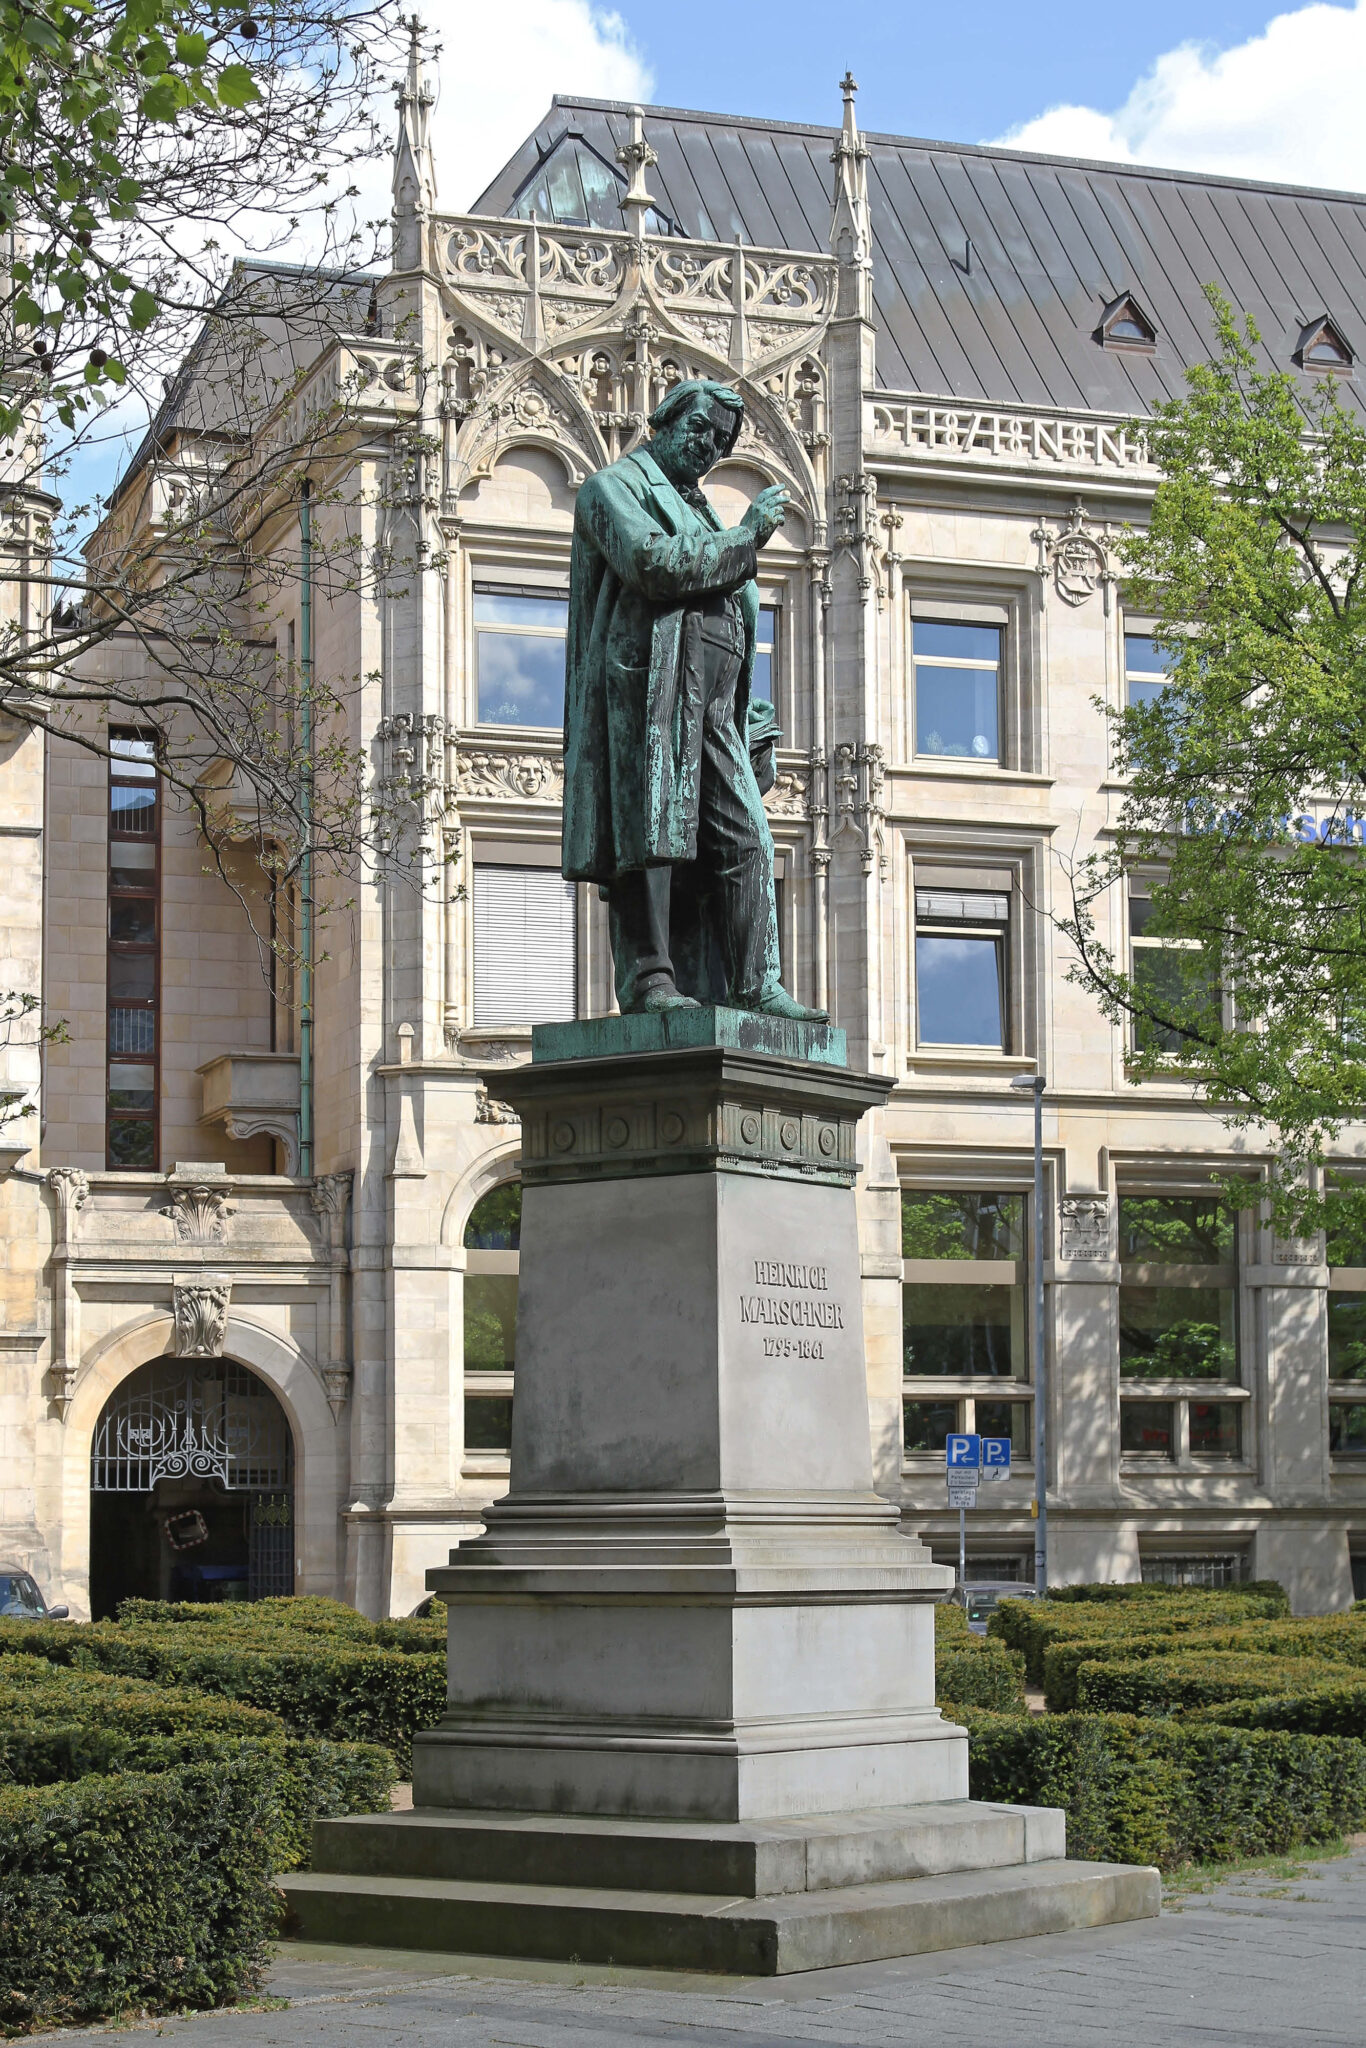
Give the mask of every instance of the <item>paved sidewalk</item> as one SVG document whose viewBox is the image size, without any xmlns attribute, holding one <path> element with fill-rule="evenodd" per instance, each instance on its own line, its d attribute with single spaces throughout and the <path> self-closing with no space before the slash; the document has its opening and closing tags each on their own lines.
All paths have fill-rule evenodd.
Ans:
<svg viewBox="0 0 1366 2048">
<path fill-rule="evenodd" d="M 271 1976 L 269 1992 L 291 2001 L 288 2010 L 225 2012 L 146 2025 L 179 2048 L 576 2048 L 633 2048 L 633 2044 L 692 2044 L 692 2048 L 920 2048 L 1214 2048 L 1359 2048 L 1366 2037 L 1366 1848 L 1344 1858 L 1309 1865 L 1287 1882 L 1259 1872 L 1176 1903 L 1156 1921 L 773 1980 L 737 1980 L 284 1945 Z M 107 2031 L 63 2033 L 62 2042 L 108 2041 Z"/>
</svg>

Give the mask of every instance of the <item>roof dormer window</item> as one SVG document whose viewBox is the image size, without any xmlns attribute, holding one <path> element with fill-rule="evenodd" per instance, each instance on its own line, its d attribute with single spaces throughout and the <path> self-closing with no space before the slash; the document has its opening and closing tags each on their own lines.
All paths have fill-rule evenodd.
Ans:
<svg viewBox="0 0 1366 2048">
<path fill-rule="evenodd" d="M 1334 322 L 1324 315 L 1308 323 L 1301 331 L 1293 359 L 1306 370 L 1337 372 L 1350 372 L 1354 362 L 1353 352 Z"/>
<path fill-rule="evenodd" d="M 581 136 L 568 132 L 559 139 L 519 191 L 509 210 L 510 218 L 533 219 L 554 225 L 621 231 L 625 225 L 620 205 L 627 188 L 625 178 Z M 672 222 L 652 208 L 645 218 L 648 233 L 668 236 L 676 232 Z"/>
<path fill-rule="evenodd" d="M 1103 309 L 1095 337 L 1103 346 L 1123 350 L 1150 352 L 1156 347 L 1157 330 L 1132 294 L 1126 293 L 1111 302 Z"/>
</svg>

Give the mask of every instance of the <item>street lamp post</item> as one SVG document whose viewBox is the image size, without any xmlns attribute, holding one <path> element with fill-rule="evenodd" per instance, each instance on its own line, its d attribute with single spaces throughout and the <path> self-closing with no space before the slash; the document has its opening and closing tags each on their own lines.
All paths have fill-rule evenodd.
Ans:
<svg viewBox="0 0 1366 2048">
<path fill-rule="evenodd" d="M 1033 1212 L 1030 1236 L 1033 1319 L 1035 1523 L 1034 1578 L 1037 1595 L 1043 1597 L 1047 1590 L 1047 1370 L 1043 1274 L 1044 1244 L 1043 1097 L 1046 1081 L 1042 1074 L 1018 1077 L 1010 1086 L 1032 1092 L 1034 1109 Z"/>
</svg>

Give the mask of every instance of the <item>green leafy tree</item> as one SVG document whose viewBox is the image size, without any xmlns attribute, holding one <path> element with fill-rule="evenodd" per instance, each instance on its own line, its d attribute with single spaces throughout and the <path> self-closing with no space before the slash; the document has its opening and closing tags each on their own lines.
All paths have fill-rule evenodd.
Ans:
<svg viewBox="0 0 1366 2048">
<path fill-rule="evenodd" d="M 283 622 L 299 616 L 305 515 L 313 602 L 320 611 L 379 573 L 356 539 L 347 466 L 364 404 L 339 365 L 315 375 L 338 335 L 379 335 L 372 261 L 388 226 L 363 220 L 357 179 L 393 142 L 383 94 L 399 52 L 394 0 L 272 0 L 226 8 L 207 0 L 0 0 L 0 213 L 0 499 L 20 540 L 0 564 L 0 730 L 19 725 L 106 757 L 118 731 L 150 738 L 169 804 L 191 813 L 213 864 L 278 966 L 297 967 L 297 934 L 345 897 L 368 858 L 411 867 L 426 826 L 422 775 L 363 800 L 366 745 L 349 703 L 363 680 L 286 649 Z M 419 559 L 406 509 L 417 452 L 398 424 L 365 418 L 391 439 L 393 498 L 376 508 L 388 536 L 383 575 L 396 595 Z M 81 488 L 112 447 L 127 456 L 118 486 L 101 499 Z"/>
<path fill-rule="evenodd" d="M 1187 372 L 1188 395 L 1158 411 L 1150 440 L 1161 475 L 1148 528 L 1124 539 L 1128 605 L 1154 618 L 1169 670 L 1165 688 L 1115 717 L 1115 766 L 1126 788 L 1112 842 L 1073 874 L 1074 912 L 1063 924 L 1078 954 L 1073 975 L 1093 989 L 1107 1015 L 1128 1027 L 1130 1076 L 1193 1081 L 1231 1129 L 1250 1132 L 1276 1163 L 1272 1192 L 1281 1227 L 1313 1228 L 1324 1220 L 1322 1172 L 1345 1126 L 1366 1113 L 1366 428 L 1331 377 L 1259 370 L 1258 335 L 1211 289 L 1217 352 Z M 1137 870 L 1144 877 L 1143 948 L 1129 969 L 1120 943 L 1125 887 Z M 1247 1204 L 1267 1191 L 1230 1176 L 1225 1196 Z M 1108 934 L 1096 912 L 1108 904 Z"/>
<path fill-rule="evenodd" d="M 266 0 L 259 8 L 219 6 L 212 0 L 0 0 L 0 229 L 9 237 L 5 315 L 0 334 L 0 440 L 18 435 L 36 404 L 70 431 L 112 390 L 166 372 L 169 351 L 184 348 L 184 319 L 199 317 L 223 282 L 221 257 L 233 238 L 262 254 L 297 236 L 307 214 L 315 256 L 329 239 L 335 249 L 348 169 L 381 146 L 370 104 L 389 9 L 368 0 Z M 140 337 L 178 313 L 154 350 Z"/>
</svg>

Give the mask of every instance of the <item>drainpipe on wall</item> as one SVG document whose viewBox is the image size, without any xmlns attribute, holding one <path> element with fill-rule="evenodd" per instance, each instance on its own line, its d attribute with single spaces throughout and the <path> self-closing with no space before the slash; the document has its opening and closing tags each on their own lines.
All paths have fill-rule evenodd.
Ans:
<svg viewBox="0 0 1366 2048">
<path fill-rule="evenodd" d="M 301 554 L 300 671 L 303 686 L 301 716 L 302 770 L 300 800 L 303 834 L 300 874 L 300 1045 L 299 1175 L 311 1179 L 314 1169 L 313 1030 L 314 967 L 313 948 L 313 875 L 311 842 L 313 714 L 313 616 L 311 482 L 305 478 L 301 486 L 300 525 Z"/>
</svg>

